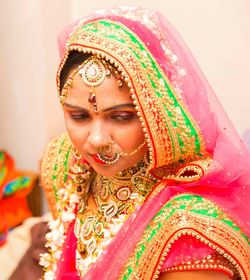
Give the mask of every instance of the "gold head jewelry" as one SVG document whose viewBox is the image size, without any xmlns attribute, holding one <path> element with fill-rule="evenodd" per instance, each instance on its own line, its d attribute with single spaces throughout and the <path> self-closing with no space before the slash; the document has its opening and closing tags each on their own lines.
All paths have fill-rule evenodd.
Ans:
<svg viewBox="0 0 250 280">
<path fill-rule="evenodd" d="M 120 89 L 123 85 L 123 78 L 120 72 L 116 69 L 114 65 L 112 65 L 103 59 L 100 59 L 95 56 L 91 56 L 77 67 L 70 76 L 63 87 L 60 96 L 60 100 L 62 104 L 67 95 L 68 87 L 72 87 L 74 78 L 76 74 L 79 74 L 85 84 L 91 87 L 91 91 L 89 92 L 89 96 L 88 101 L 93 107 L 93 111 L 97 112 L 97 108 L 96 95 L 95 87 L 100 85 L 105 79 L 105 77 L 110 78 L 111 73 L 115 76 L 117 80 L 117 85 Z"/>
<path fill-rule="evenodd" d="M 85 61 L 82 65 L 78 72 L 82 78 L 83 82 L 87 85 L 91 86 L 91 89 L 90 94 L 88 100 L 93 106 L 93 109 L 96 113 L 97 109 L 95 87 L 101 84 L 104 80 L 106 75 L 106 71 L 105 67 L 102 62 L 98 59 L 94 57 L 91 57 Z"/>
</svg>

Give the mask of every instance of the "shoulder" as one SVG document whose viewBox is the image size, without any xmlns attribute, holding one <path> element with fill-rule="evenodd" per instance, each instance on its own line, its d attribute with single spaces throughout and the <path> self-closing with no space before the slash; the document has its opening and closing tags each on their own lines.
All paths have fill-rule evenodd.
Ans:
<svg viewBox="0 0 250 280">
<path fill-rule="evenodd" d="M 249 245 L 248 240 L 240 229 L 220 207 L 213 202 L 201 196 L 188 193 L 184 193 L 173 197 L 167 201 L 148 223 L 136 246 L 130 257 L 124 270 L 125 276 L 130 271 L 136 274 L 142 272 L 146 280 L 146 275 L 154 276 L 160 273 L 163 263 L 167 261 L 175 260 L 174 255 L 178 258 L 183 254 L 182 249 L 186 249 L 182 246 L 186 244 L 188 254 L 186 255 L 190 258 L 191 248 L 195 255 L 200 251 L 206 249 L 210 255 L 210 250 L 224 256 L 238 267 L 243 266 L 245 271 L 249 272 Z M 159 197 L 156 197 L 152 202 L 158 201 Z M 229 256 L 226 252 L 234 252 Z M 243 270 L 238 272 L 243 275 Z M 240 262 L 238 260 L 240 255 Z"/>
<path fill-rule="evenodd" d="M 72 145 L 68 135 L 65 133 L 51 139 L 46 148 L 42 159 L 41 168 L 41 183 L 46 195 L 50 210 L 51 210 L 54 217 L 56 216 L 56 210 L 55 206 L 57 201 L 58 193 L 57 195 L 59 189 L 64 187 L 67 180 L 67 172 L 69 163 L 71 159 L 71 153 Z"/>
<path fill-rule="evenodd" d="M 222 243 L 225 242 L 225 236 L 231 241 L 234 235 L 239 237 L 234 238 L 236 243 L 242 242 L 242 243 L 248 243 L 248 240 L 236 223 L 224 209 L 212 201 L 202 196 L 189 193 L 184 193 L 171 198 L 166 204 L 165 203 L 162 207 L 149 223 L 147 230 L 156 232 L 161 238 L 174 241 L 184 235 L 190 235 L 202 241 L 206 240 L 206 243 L 212 246 L 214 242 L 209 242 L 211 239 L 219 241 Z"/>
</svg>

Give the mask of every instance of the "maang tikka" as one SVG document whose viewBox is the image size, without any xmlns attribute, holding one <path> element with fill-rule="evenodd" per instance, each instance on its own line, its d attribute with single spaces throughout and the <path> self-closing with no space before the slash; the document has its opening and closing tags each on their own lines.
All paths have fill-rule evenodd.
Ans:
<svg viewBox="0 0 250 280">
<path fill-rule="evenodd" d="M 121 76 L 115 68 L 110 65 L 105 61 L 92 56 L 85 61 L 78 68 L 78 72 L 82 79 L 85 84 L 90 86 L 91 88 L 90 94 L 88 100 L 93 106 L 93 110 L 97 113 L 97 107 L 96 98 L 95 87 L 99 85 L 104 81 L 105 77 L 110 78 L 111 74 L 111 69 L 114 73 L 114 74 L 118 80 L 117 81 L 118 87 L 121 88 L 123 84 L 122 78 Z"/>
<path fill-rule="evenodd" d="M 85 61 L 79 68 L 78 72 L 82 78 L 83 82 L 91 87 L 90 95 L 89 96 L 88 101 L 93 105 L 93 109 L 96 113 L 97 111 L 97 107 L 96 98 L 95 87 L 101 84 L 109 73 L 106 73 L 106 69 L 102 62 L 98 59 L 94 57 L 91 57 Z"/>
<path fill-rule="evenodd" d="M 76 74 L 79 74 L 85 84 L 91 87 L 91 91 L 89 93 L 88 101 L 93 107 L 93 111 L 97 113 L 97 107 L 95 87 L 99 85 L 104 81 L 105 77 L 110 78 L 112 72 L 114 76 L 115 76 L 117 80 L 117 84 L 118 88 L 122 88 L 124 80 L 122 75 L 115 66 L 113 66 L 103 59 L 100 59 L 94 56 L 91 56 L 76 68 L 70 76 L 64 85 L 61 92 L 60 97 L 60 101 L 62 105 L 67 95 L 68 87 L 72 87 L 74 78 Z"/>
</svg>

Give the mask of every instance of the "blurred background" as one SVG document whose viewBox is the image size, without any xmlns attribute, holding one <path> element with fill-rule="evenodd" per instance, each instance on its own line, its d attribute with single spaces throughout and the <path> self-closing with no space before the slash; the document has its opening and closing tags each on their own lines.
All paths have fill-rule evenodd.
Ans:
<svg viewBox="0 0 250 280">
<path fill-rule="evenodd" d="M 187 1 L 179 0 L 172 1 L 168 0 L 107 0 L 103 1 L 93 0 L 89 1 L 77 0 L 11 0 L 7 1 L 1 0 L 0 5 L 0 30 L 1 34 L 0 59 L 0 148 L 8 151 L 14 158 L 18 168 L 25 169 L 37 172 L 44 148 L 49 139 L 64 130 L 64 125 L 61 110 L 56 94 L 55 75 L 59 60 L 56 41 L 58 33 L 69 23 L 97 9 L 125 5 L 136 5 L 157 10 L 164 14 L 177 29 L 188 45 L 239 133 L 250 143 L 248 131 L 250 127 L 249 117 L 250 99 L 249 85 L 250 75 L 250 0 L 212 0 L 208 1 L 192 0 Z"/>
</svg>

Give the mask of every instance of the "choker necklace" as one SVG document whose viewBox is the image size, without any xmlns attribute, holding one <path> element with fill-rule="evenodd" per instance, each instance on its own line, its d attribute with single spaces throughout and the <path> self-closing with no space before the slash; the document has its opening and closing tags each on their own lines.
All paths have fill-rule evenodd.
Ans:
<svg viewBox="0 0 250 280">
<path fill-rule="evenodd" d="M 100 212 L 103 212 L 105 219 L 109 220 L 116 215 L 122 214 L 126 213 L 130 206 L 131 200 L 140 197 L 144 199 L 151 190 L 156 181 L 151 175 L 146 172 L 148 163 L 145 159 L 140 161 L 134 166 L 130 168 L 125 170 L 114 176 L 110 177 L 106 177 L 99 175 L 96 176 L 95 184 L 93 186 L 93 192 L 94 198 Z M 112 201 L 109 206 L 110 198 Z"/>
</svg>

